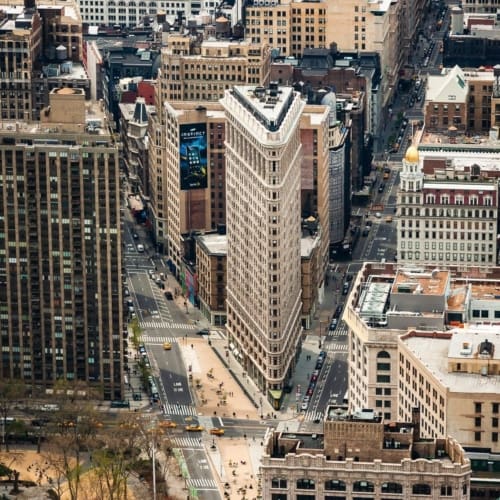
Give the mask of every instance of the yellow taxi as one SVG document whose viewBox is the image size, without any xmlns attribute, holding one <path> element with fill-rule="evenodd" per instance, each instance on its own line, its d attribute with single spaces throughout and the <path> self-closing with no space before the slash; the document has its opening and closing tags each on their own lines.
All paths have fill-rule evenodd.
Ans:
<svg viewBox="0 0 500 500">
<path fill-rule="evenodd" d="M 172 344 L 168 342 L 164 342 L 163 345 L 163 349 L 166 350 L 171 350 L 172 348 Z"/>
<path fill-rule="evenodd" d="M 172 421 L 163 421 L 159 423 L 159 426 L 162 428 L 177 428 L 177 423 L 176 423 Z"/>
<path fill-rule="evenodd" d="M 212 435 L 216 435 L 221 436 L 219 435 L 224 435 L 224 429 L 220 428 L 213 428 L 208 432 Z"/>
<path fill-rule="evenodd" d="M 386 222 L 388 223 L 392 223 L 393 219 L 392 216 L 387 216 L 385 219 Z"/>
<path fill-rule="evenodd" d="M 189 432 L 200 432 L 204 430 L 204 427 L 198 424 L 190 424 L 185 427 L 185 430 Z"/>
</svg>

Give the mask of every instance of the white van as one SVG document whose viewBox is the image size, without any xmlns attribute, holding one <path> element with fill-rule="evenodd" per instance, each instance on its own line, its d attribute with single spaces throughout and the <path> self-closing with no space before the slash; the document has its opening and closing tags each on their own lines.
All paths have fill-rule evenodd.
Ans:
<svg viewBox="0 0 500 500">
<path fill-rule="evenodd" d="M 144 246 L 142 244 L 138 244 L 137 246 L 137 250 L 139 253 L 143 253 L 144 251 Z"/>
</svg>

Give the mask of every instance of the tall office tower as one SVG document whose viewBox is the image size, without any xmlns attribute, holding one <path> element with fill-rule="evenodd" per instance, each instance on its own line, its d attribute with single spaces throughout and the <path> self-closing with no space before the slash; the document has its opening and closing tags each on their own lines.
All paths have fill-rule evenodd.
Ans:
<svg viewBox="0 0 500 500">
<path fill-rule="evenodd" d="M 300 182 L 301 148 L 299 123 L 304 104 L 299 95 L 288 87 L 279 87 L 274 81 L 269 87 L 237 86 L 227 91 L 222 101 L 226 115 L 226 203 L 228 246 L 227 269 L 227 328 L 229 345 L 247 373 L 263 391 L 277 409 L 280 404 L 283 390 L 293 371 L 300 342 L 301 281 L 300 228 Z"/>
<path fill-rule="evenodd" d="M 96 390 L 106 399 L 122 398 L 124 364 L 122 331 L 123 321 L 121 265 L 120 202 L 118 151 L 99 106 L 86 102 L 84 89 L 59 88 L 50 93 L 50 107 L 44 109 L 40 124 L 0 121 L 0 350 L 0 377 L 22 379 L 38 393 L 51 386 L 58 380 L 79 381 Z"/>
</svg>

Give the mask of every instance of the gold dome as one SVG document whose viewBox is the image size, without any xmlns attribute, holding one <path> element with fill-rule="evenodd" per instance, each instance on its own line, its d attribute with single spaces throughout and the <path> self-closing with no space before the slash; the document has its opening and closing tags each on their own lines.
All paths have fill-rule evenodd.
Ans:
<svg viewBox="0 0 500 500">
<path fill-rule="evenodd" d="M 413 146 L 409 146 L 406 152 L 405 157 L 405 161 L 411 163 L 418 163 L 419 159 L 419 154 L 417 148 Z"/>
</svg>

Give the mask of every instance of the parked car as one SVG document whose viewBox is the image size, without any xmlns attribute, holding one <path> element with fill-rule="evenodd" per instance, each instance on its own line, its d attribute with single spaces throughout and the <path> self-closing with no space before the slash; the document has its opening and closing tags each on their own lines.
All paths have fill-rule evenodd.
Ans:
<svg viewBox="0 0 500 500">
<path fill-rule="evenodd" d="M 136 239 L 140 239 L 139 238 L 138 234 L 134 232 L 133 235 L 133 239 L 138 240 Z"/>
<path fill-rule="evenodd" d="M 210 334 L 210 330 L 207 328 L 206 328 L 199 330 L 197 333 L 197 335 L 208 335 Z"/>
<path fill-rule="evenodd" d="M 140 244 L 138 244 L 137 247 L 137 251 L 140 253 L 144 253 L 144 245 Z"/>
<path fill-rule="evenodd" d="M 329 329 L 330 331 L 334 331 L 337 327 L 338 323 L 338 320 L 335 318 L 333 318 L 330 324 Z"/>
</svg>

